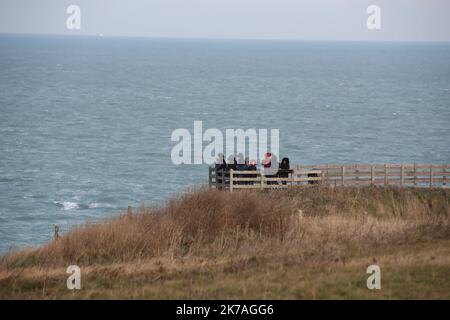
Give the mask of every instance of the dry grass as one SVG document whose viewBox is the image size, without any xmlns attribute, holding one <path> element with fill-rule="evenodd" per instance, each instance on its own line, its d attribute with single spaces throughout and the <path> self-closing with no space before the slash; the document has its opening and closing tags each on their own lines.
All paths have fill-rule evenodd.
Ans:
<svg viewBox="0 0 450 320">
<path fill-rule="evenodd" d="M 0 259 L 0 297 L 5 298 L 211 298 L 444 298 L 450 298 L 450 196 L 449 189 L 324 188 L 317 187 L 287 191 L 241 192 L 229 193 L 210 190 L 198 190 L 181 196 L 158 208 L 141 208 L 130 215 L 126 214 L 109 221 L 74 228 L 60 240 L 35 249 L 9 253 Z M 365 287 L 365 268 L 374 262 L 381 265 L 383 276 L 383 289 L 374 293 Z M 73 263 L 82 268 L 83 290 L 73 293 L 65 288 L 65 268 Z"/>
</svg>

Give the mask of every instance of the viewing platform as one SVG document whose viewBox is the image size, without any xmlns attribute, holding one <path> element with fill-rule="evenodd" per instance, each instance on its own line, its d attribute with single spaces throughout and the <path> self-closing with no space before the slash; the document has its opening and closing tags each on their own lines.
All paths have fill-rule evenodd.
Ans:
<svg viewBox="0 0 450 320">
<path fill-rule="evenodd" d="M 209 187 L 232 191 L 236 189 L 284 189 L 311 185 L 324 184 L 334 186 L 388 186 L 411 187 L 447 187 L 450 180 L 450 164 L 391 164 L 347 164 L 343 165 L 333 164 L 309 165 L 294 165 L 288 170 L 280 170 L 275 174 L 266 175 L 264 170 L 251 171 L 225 170 L 218 170 L 214 167 L 209 167 Z"/>
</svg>

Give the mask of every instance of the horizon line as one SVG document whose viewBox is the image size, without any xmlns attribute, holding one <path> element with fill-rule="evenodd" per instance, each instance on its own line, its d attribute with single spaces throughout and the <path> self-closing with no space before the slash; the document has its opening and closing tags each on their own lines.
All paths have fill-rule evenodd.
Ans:
<svg viewBox="0 0 450 320">
<path fill-rule="evenodd" d="M 0 32 L 0 35 L 19 36 L 46 36 L 84 38 L 82 37 L 93 38 L 118 38 L 141 39 L 153 39 L 176 40 L 203 40 L 236 41 L 256 41 L 279 42 L 353 42 L 376 43 L 450 43 L 450 40 L 379 40 L 357 39 L 308 39 L 286 38 L 251 38 L 244 37 L 240 38 L 234 37 L 213 37 L 191 36 L 186 37 L 180 36 L 151 36 L 139 35 L 141 36 L 133 35 L 106 35 L 100 32 L 97 34 L 78 34 L 56 33 L 37 33 L 15 32 Z"/>
</svg>

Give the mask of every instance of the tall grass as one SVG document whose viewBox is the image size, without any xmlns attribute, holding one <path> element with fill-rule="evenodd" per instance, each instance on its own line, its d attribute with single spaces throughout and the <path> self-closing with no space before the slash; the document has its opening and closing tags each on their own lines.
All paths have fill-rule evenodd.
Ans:
<svg viewBox="0 0 450 320">
<path fill-rule="evenodd" d="M 232 193 L 201 189 L 173 198 L 162 206 L 153 208 L 142 207 L 113 219 L 99 223 L 91 223 L 74 228 L 60 239 L 38 248 L 11 252 L 0 259 L 0 270 L 11 270 L 16 268 L 35 267 L 66 266 L 70 264 L 87 265 L 97 265 L 111 263 L 129 263 L 157 258 L 218 261 L 233 257 L 243 257 L 249 259 L 253 257 L 292 255 L 297 257 L 299 263 L 323 262 L 335 260 L 344 260 L 349 256 L 373 247 L 405 244 L 436 239 L 450 239 L 449 215 L 450 211 L 450 191 L 446 189 L 347 188 L 336 188 L 315 187 L 284 191 L 245 191 Z"/>
</svg>

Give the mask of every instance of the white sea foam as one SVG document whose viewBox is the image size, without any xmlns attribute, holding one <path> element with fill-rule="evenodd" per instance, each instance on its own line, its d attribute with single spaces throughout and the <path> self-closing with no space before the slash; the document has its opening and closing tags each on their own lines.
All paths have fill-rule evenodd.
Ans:
<svg viewBox="0 0 450 320">
<path fill-rule="evenodd" d="M 80 206 L 75 202 L 63 202 L 63 209 L 66 210 L 70 210 L 78 208 Z"/>
<path fill-rule="evenodd" d="M 92 209 L 100 208 L 107 209 L 116 209 L 117 207 L 116 205 L 108 203 L 101 203 L 93 202 L 88 205 L 87 208 Z M 83 208 L 82 206 L 81 208 Z"/>
<path fill-rule="evenodd" d="M 71 210 L 79 208 L 79 204 L 75 202 L 66 201 L 62 202 L 56 201 L 54 203 L 59 206 L 61 206 L 63 210 Z"/>
</svg>

